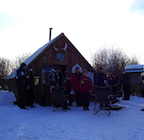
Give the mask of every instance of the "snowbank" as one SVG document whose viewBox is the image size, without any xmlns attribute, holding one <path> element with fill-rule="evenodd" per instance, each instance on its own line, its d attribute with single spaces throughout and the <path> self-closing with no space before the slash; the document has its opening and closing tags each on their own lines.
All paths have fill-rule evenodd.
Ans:
<svg viewBox="0 0 144 140">
<path fill-rule="evenodd" d="M 16 100 L 13 92 L 4 91 L 0 90 L 0 106 L 11 105 L 12 105 L 12 103 Z"/>
<path fill-rule="evenodd" d="M 125 105 L 127 107 L 120 110 L 112 110 L 111 115 L 107 116 L 102 110 L 97 115 L 93 115 L 93 109 L 94 105 L 92 102 L 90 105 L 90 111 L 83 111 L 82 107 L 76 107 L 76 104 L 74 103 L 70 110 L 65 112 L 59 109 L 55 112 L 52 111 L 52 107 L 47 107 L 49 106 L 43 107 L 35 104 L 36 108 L 28 108 L 28 110 L 23 110 L 19 108 L 15 105 L 13 105 L 14 97 L 12 92 L 8 93 L 4 93 L 0 92 L 0 96 L 1 100 L 0 101 L 3 101 L 2 106 L 0 104 L 0 140 L 144 140 L 144 114 L 141 110 L 144 106 L 144 98 L 136 97 L 132 95 L 129 101 L 125 101 L 121 100 L 121 105 Z"/>
</svg>

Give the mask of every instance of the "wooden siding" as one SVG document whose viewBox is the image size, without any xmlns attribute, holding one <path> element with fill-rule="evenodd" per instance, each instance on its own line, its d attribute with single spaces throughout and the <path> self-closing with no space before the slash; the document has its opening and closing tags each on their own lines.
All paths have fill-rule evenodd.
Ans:
<svg viewBox="0 0 144 140">
<path fill-rule="evenodd" d="M 141 77 L 141 73 L 130 73 L 130 80 L 129 81 L 131 85 L 137 85 L 141 83 L 142 82 Z"/>
</svg>

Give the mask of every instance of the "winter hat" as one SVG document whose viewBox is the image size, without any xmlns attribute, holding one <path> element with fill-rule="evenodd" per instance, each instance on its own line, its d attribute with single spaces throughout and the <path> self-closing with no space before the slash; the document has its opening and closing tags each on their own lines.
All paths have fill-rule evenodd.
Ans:
<svg viewBox="0 0 144 140">
<path fill-rule="evenodd" d="M 87 68 L 86 70 L 85 68 L 83 71 L 84 74 L 84 72 L 88 72 Z"/>
<path fill-rule="evenodd" d="M 69 74 L 69 71 L 67 70 L 66 69 L 65 74 Z"/>
<path fill-rule="evenodd" d="M 80 69 L 77 65 L 75 68 L 76 69 Z"/>
<path fill-rule="evenodd" d="M 24 63 L 22 63 L 21 66 L 22 67 L 26 66 L 26 64 Z"/>
<path fill-rule="evenodd" d="M 55 66 L 54 69 L 57 70 L 61 70 L 60 66 Z"/>
<path fill-rule="evenodd" d="M 104 67 L 100 67 L 99 70 L 104 69 Z"/>
</svg>

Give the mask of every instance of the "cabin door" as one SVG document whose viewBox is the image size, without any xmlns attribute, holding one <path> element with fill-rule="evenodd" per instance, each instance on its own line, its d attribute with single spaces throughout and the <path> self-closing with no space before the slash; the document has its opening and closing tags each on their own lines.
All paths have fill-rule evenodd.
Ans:
<svg viewBox="0 0 144 140">
<path fill-rule="evenodd" d="M 63 76 L 66 70 L 66 65 L 59 65 L 63 74 Z"/>
</svg>

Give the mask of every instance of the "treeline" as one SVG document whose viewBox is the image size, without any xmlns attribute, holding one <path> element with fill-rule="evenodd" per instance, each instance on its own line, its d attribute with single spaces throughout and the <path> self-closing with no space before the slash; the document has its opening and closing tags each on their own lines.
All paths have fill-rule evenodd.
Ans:
<svg viewBox="0 0 144 140">
<path fill-rule="evenodd" d="M 132 65 L 139 64 L 139 61 L 137 57 L 135 56 L 129 56 L 120 49 L 119 48 L 109 47 L 105 47 L 99 50 L 99 51 L 95 53 L 92 59 L 92 65 L 97 72 L 98 72 L 98 70 L 101 66 L 105 67 L 105 73 L 111 72 L 115 77 L 119 77 L 120 79 L 121 75 L 121 72 L 124 67 L 128 65 Z"/>
<path fill-rule="evenodd" d="M 25 61 L 30 55 L 30 53 L 25 53 L 27 54 L 19 55 L 13 60 L 14 61 L 4 58 L 0 58 L 0 86 L 2 86 L 2 89 L 6 84 L 6 79 L 5 78 L 10 74 L 18 67 L 19 67 L 21 63 Z"/>
</svg>

